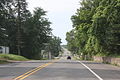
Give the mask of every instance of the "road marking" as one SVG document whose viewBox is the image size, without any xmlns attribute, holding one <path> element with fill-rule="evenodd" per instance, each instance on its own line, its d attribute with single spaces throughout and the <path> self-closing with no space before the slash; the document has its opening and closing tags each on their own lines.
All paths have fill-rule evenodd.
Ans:
<svg viewBox="0 0 120 80">
<path fill-rule="evenodd" d="M 100 80 L 104 80 L 98 75 L 91 69 L 86 65 L 80 61 L 77 61 L 80 63 L 85 67 L 92 73 Z"/>
<path fill-rule="evenodd" d="M 14 80 L 16 80 L 32 72 L 35 70 L 36 70 L 41 67 L 45 65 L 46 64 L 44 64 L 40 66 L 27 72 L 15 78 Z"/>
<path fill-rule="evenodd" d="M 22 80 L 29 76 L 42 69 L 48 66 L 49 65 L 54 63 L 58 61 L 56 60 L 57 61 L 50 62 L 42 65 L 38 67 L 27 72 L 13 79 L 14 80 Z"/>
<path fill-rule="evenodd" d="M 28 74 L 28 75 L 26 75 L 18 80 L 22 80 L 25 79 L 27 77 L 35 73 L 36 72 L 51 64 L 47 64 L 46 65 Z M 51 63 L 52 64 L 52 63 Z"/>
</svg>

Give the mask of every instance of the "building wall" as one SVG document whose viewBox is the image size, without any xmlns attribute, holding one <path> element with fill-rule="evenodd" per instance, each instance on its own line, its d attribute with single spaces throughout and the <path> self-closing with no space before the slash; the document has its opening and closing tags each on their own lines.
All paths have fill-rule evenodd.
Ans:
<svg viewBox="0 0 120 80">
<path fill-rule="evenodd" d="M 9 53 L 9 47 L 1 46 L 0 47 L 0 53 L 7 54 Z"/>
</svg>

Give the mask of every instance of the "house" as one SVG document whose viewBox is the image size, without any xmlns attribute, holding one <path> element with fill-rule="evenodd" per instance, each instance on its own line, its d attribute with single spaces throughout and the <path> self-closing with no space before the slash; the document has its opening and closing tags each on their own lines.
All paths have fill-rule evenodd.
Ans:
<svg viewBox="0 0 120 80">
<path fill-rule="evenodd" d="M 9 54 L 9 47 L 4 46 L 0 46 L 0 53 L 7 54 Z"/>
</svg>

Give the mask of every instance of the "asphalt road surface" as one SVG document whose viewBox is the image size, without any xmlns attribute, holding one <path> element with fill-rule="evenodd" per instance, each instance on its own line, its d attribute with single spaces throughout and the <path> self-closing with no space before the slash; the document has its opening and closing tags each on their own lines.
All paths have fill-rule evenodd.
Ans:
<svg viewBox="0 0 120 80">
<path fill-rule="evenodd" d="M 41 60 L 34 61 L 18 62 L 6 64 L 0 64 L 0 80 L 120 80 L 120 67 L 117 67 L 112 65 L 99 63 L 95 62 L 85 61 L 67 60 L 65 59 L 67 58 L 62 58 L 58 60 L 45 60 L 41 61 Z"/>
</svg>

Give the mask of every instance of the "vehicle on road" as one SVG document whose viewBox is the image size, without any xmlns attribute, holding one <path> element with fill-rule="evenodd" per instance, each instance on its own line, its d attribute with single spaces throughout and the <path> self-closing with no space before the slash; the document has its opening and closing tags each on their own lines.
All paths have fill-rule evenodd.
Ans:
<svg viewBox="0 0 120 80">
<path fill-rule="evenodd" d="M 68 55 L 67 60 L 71 60 L 71 57 L 69 56 Z"/>
</svg>

